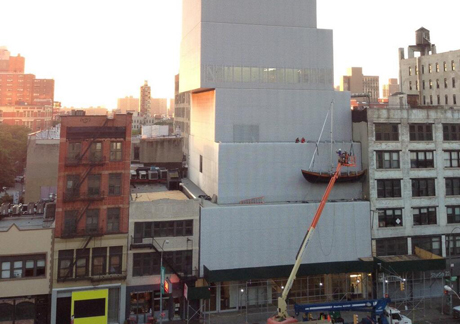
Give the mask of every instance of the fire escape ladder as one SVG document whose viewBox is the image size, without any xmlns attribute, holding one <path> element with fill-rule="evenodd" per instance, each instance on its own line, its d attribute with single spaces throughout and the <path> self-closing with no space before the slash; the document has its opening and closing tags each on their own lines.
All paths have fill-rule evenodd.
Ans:
<svg viewBox="0 0 460 324">
<path fill-rule="evenodd" d="M 174 268 L 169 262 L 168 260 L 163 258 L 163 264 L 169 267 L 175 275 L 177 275 L 180 281 L 182 281 L 183 278 L 182 277 Z M 161 254 L 161 253 L 157 247 L 156 248 L 155 244 L 152 244 L 153 247 L 156 252 Z"/>
<path fill-rule="evenodd" d="M 94 135 L 86 148 L 83 152 L 79 157 L 79 162 L 81 162 L 81 161 L 84 157 L 91 147 L 92 145 L 100 135 L 101 131 L 100 131 Z M 103 127 L 107 126 L 109 119 L 107 118 L 102 126 Z"/>
<path fill-rule="evenodd" d="M 92 203 L 91 199 L 86 206 L 80 210 L 80 211 L 77 217 L 76 222 L 76 227 L 74 228 L 78 228 L 78 225 L 83 216 L 88 209 Z"/>
<path fill-rule="evenodd" d="M 62 280 L 64 281 L 69 278 L 72 273 L 77 261 L 81 255 L 80 253 L 79 255 L 79 251 L 84 251 L 94 236 L 90 235 L 82 242 L 85 244 L 82 244 L 81 248 L 76 250 L 76 255 L 74 259 L 73 259 L 68 271 Z"/>
</svg>

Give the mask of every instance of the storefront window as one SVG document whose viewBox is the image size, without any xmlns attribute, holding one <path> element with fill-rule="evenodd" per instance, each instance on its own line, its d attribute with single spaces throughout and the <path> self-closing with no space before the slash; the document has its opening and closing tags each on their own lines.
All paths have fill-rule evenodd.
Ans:
<svg viewBox="0 0 460 324">
<path fill-rule="evenodd" d="M 147 323 L 148 317 L 152 315 L 152 307 L 153 309 L 152 300 L 152 292 L 136 292 L 130 294 L 130 317 L 134 314 L 138 323 Z"/>
</svg>

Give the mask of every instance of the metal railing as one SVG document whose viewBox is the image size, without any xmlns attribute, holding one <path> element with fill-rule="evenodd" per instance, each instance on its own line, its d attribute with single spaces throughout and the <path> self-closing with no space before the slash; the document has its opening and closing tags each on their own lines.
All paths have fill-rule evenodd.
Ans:
<svg viewBox="0 0 460 324">
<path fill-rule="evenodd" d="M 78 157 L 67 157 L 65 161 L 65 166 L 72 167 L 70 166 L 87 165 L 101 165 L 106 163 L 107 162 L 107 158 L 105 156 L 101 156 L 95 155 L 94 156 L 90 155 L 82 158 Z"/>
<path fill-rule="evenodd" d="M 92 201 L 103 200 L 105 197 L 105 191 L 100 191 L 97 193 L 87 193 L 82 195 L 77 192 L 68 192 L 64 193 L 64 202 L 78 201 L 87 200 L 94 200 Z"/>
</svg>

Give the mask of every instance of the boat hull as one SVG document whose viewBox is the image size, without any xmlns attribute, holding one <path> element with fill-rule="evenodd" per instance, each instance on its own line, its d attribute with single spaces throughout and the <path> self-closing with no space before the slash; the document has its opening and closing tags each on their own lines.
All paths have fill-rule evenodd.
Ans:
<svg viewBox="0 0 460 324">
<path fill-rule="evenodd" d="M 313 183 L 328 183 L 333 175 L 333 173 L 328 173 L 326 172 L 322 173 L 314 172 L 303 170 L 301 170 L 304 177 L 308 182 Z M 340 175 L 336 181 L 338 183 L 353 182 L 360 181 L 365 174 L 367 170 L 362 170 L 362 171 L 343 173 Z"/>
</svg>

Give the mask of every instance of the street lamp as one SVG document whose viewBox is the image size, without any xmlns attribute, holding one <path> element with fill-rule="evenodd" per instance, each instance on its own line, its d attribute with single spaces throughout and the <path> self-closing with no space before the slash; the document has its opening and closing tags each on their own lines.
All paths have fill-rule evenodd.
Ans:
<svg viewBox="0 0 460 324">
<path fill-rule="evenodd" d="M 164 282 L 164 275 L 161 274 L 165 273 L 163 271 L 163 258 L 164 246 L 165 244 L 169 244 L 169 240 L 164 240 L 162 246 L 161 245 L 160 262 L 160 324 L 162 324 L 163 320 L 163 292 L 164 286 L 163 288 Z"/>
<path fill-rule="evenodd" d="M 451 289 L 453 288 L 448 285 L 445 285 L 444 288 L 446 291 L 451 292 L 453 292 L 460 300 L 460 297 L 455 290 Z"/>
<path fill-rule="evenodd" d="M 453 270 L 451 254 L 452 248 L 455 247 L 452 236 L 453 232 L 457 229 L 460 229 L 460 227 L 454 227 L 451 232 L 448 238 L 448 252 L 449 272 L 449 284 L 452 285 L 452 270 Z M 453 305 L 452 298 L 449 298 L 449 315 L 452 315 L 453 311 Z M 446 289 L 448 291 L 453 291 L 451 287 L 452 286 L 449 286 L 450 290 Z M 451 245 L 452 243 L 452 247 Z"/>
</svg>

